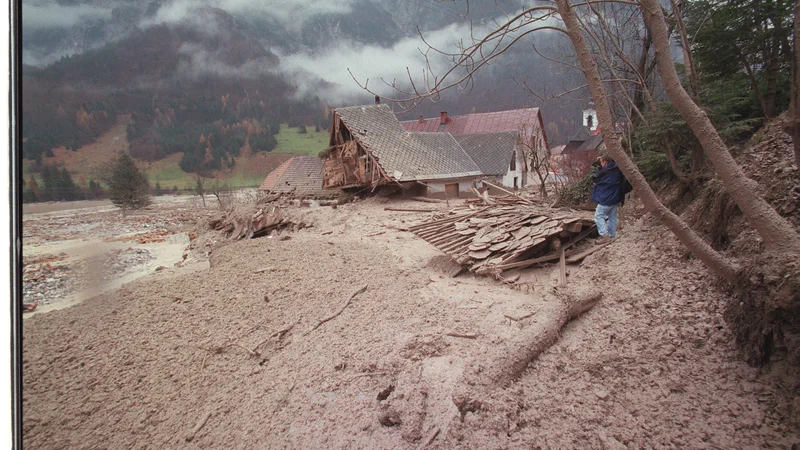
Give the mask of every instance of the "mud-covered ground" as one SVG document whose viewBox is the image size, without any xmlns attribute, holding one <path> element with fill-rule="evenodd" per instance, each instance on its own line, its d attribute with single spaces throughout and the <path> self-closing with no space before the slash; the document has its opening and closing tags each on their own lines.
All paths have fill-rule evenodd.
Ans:
<svg viewBox="0 0 800 450">
<path fill-rule="evenodd" d="M 558 341 L 529 366 L 518 381 L 498 392 L 474 385 L 474 397 L 488 399 L 482 407 L 461 415 L 450 397 L 463 368 L 489 360 L 525 328 L 537 325 L 537 315 L 519 321 L 509 320 L 542 309 L 559 278 L 551 265 L 522 275 L 529 284 L 515 288 L 485 276 L 463 275 L 451 279 L 429 263 L 442 255 L 436 249 L 401 228 L 425 218 L 429 213 L 390 212 L 373 199 L 337 207 L 287 208 L 287 214 L 314 226 L 291 234 L 226 243 L 211 235 L 197 237 L 185 252 L 199 261 L 208 254 L 210 268 L 190 271 L 173 266 L 148 272 L 128 284 L 63 309 L 37 314 L 23 321 L 23 437 L 27 448 L 417 448 L 426 445 L 430 448 L 788 448 L 799 441 L 800 398 L 788 398 L 780 381 L 740 362 L 721 314 L 727 300 L 702 264 L 691 258 L 664 226 L 652 225 L 630 203 L 625 227 L 617 241 L 568 269 L 567 285 L 604 293 L 600 304 L 563 328 Z M 141 212 L 175 219 L 174 204 Z M 164 229 L 175 235 L 192 230 L 189 221 Z M 390 204 L 399 207 L 448 207 L 405 201 Z M 189 204 L 184 214 L 204 218 L 208 212 Z M 347 298 L 365 287 L 342 311 Z M 46 237 L 30 236 L 32 242 L 48 241 Z M 341 309 L 340 315 L 314 327 Z"/>
</svg>

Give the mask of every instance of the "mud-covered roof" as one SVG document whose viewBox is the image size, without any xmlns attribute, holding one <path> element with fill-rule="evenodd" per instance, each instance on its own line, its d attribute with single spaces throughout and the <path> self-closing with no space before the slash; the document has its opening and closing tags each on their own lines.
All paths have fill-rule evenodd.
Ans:
<svg viewBox="0 0 800 450">
<path fill-rule="evenodd" d="M 270 173 L 266 178 L 259 189 L 279 193 L 291 194 L 297 196 L 314 196 L 324 194 L 328 194 L 332 191 L 323 190 L 323 175 L 322 177 L 323 162 L 320 158 L 312 156 L 294 156 Z"/>
</svg>

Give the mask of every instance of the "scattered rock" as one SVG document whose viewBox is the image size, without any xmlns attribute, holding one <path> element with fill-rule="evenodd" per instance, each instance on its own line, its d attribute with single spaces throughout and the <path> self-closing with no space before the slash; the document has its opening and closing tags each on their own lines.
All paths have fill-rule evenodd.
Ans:
<svg viewBox="0 0 800 450">
<path fill-rule="evenodd" d="M 398 426 L 402 424 L 401 418 L 399 414 L 396 410 L 390 409 L 381 415 L 379 422 L 382 425 L 386 427 L 394 427 Z"/>
<path fill-rule="evenodd" d="M 377 394 L 377 400 L 381 401 L 386 400 L 393 391 L 394 391 L 395 387 L 394 385 L 391 385 Z"/>
</svg>

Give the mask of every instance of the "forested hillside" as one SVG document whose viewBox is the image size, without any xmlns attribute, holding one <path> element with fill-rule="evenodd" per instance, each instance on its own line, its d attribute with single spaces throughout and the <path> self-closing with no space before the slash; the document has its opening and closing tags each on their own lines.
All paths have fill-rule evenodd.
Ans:
<svg viewBox="0 0 800 450">
<path fill-rule="evenodd" d="M 120 4 L 87 0 L 65 4 L 23 5 L 27 13 L 23 34 L 23 77 L 22 104 L 23 154 L 33 170 L 41 171 L 41 158 L 60 146 L 77 152 L 119 123 L 118 115 L 130 116 L 127 134 L 130 154 L 141 161 L 156 161 L 179 152 L 181 170 L 210 175 L 216 170 L 230 168 L 245 143 L 253 152 L 273 150 L 281 124 L 326 129 L 331 107 L 371 103 L 373 98 L 357 86 L 347 70 L 362 81 L 374 70 L 388 78 L 401 75 L 406 66 L 423 61 L 419 31 L 434 42 L 449 45 L 451 35 L 468 35 L 470 26 L 480 27 L 515 7 L 515 0 L 505 0 L 495 5 L 474 5 L 467 16 L 463 5 L 369 0 L 349 1 L 334 5 L 265 4 L 259 6 L 232 4 L 205 7 L 179 2 L 135 2 Z M 477 77 L 470 96 L 446 93 L 439 103 L 427 103 L 412 111 L 396 110 L 403 119 L 437 115 L 441 109 L 455 114 L 536 106 L 543 102 L 524 92 L 526 83 L 542 92 L 559 93 L 565 79 L 558 66 L 519 47 L 510 63 L 494 67 Z M 543 105 L 551 144 L 561 144 L 577 130 L 584 101 L 574 95 L 570 101 L 559 100 Z M 550 36 L 532 37 L 540 48 L 549 48 L 559 42 Z M 392 90 L 386 85 L 380 90 L 391 96 Z"/>
<path fill-rule="evenodd" d="M 261 69 L 278 63 L 278 58 L 258 44 L 235 19 L 220 9 L 198 9 L 192 17 L 172 25 L 157 25 L 101 48 L 63 59 L 41 70 L 29 70 L 24 79 L 25 88 L 23 94 L 24 157 L 35 160 L 52 155 L 52 148 L 62 146 L 74 150 L 92 141 L 115 124 L 117 114 L 131 114 L 127 132 L 131 155 L 144 161 L 155 161 L 173 153 L 184 152 L 179 166 L 187 172 L 204 173 L 230 166 L 246 142 L 253 151 L 271 151 L 275 146 L 280 120 L 294 126 L 325 126 L 325 106 L 318 98 L 302 99 L 292 98 L 295 90 L 288 81 Z M 198 21 L 223 32 L 207 33 L 197 26 Z M 251 69 L 259 76 L 248 76 Z"/>
</svg>

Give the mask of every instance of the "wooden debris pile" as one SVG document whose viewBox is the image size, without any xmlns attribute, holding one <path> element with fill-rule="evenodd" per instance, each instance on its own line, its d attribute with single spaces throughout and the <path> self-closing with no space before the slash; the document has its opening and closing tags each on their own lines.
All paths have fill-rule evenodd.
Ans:
<svg viewBox="0 0 800 450">
<path fill-rule="evenodd" d="M 269 207 L 267 208 L 259 208 L 254 212 L 248 212 L 244 213 L 235 211 L 228 212 L 221 216 L 210 220 L 208 224 L 209 228 L 226 233 L 227 237 L 232 240 L 249 239 L 268 235 L 272 232 L 276 232 L 288 228 L 293 229 L 301 229 L 307 226 L 303 223 L 295 223 L 287 217 L 280 207 Z"/>
<path fill-rule="evenodd" d="M 524 197 L 522 192 L 513 192 L 495 184 L 490 183 L 486 180 L 482 180 L 482 183 L 498 191 L 505 193 L 507 195 L 490 197 L 488 189 L 481 192 L 472 186 L 471 191 L 477 196 L 466 200 L 466 204 L 479 205 L 533 205 L 537 203 L 534 200 Z"/>
<path fill-rule="evenodd" d="M 518 195 L 510 195 L 490 197 L 487 190 L 482 193 L 476 191 L 475 189 L 477 197 L 465 199 L 466 204 L 479 205 L 535 205 L 534 201 Z"/>
<path fill-rule="evenodd" d="M 410 231 L 448 255 L 459 264 L 476 273 L 490 273 L 498 276 L 505 270 L 531 266 L 537 263 L 559 259 L 563 250 L 589 235 L 596 228 L 590 214 L 576 211 L 553 211 L 527 204 L 516 204 L 505 206 L 488 206 L 480 209 L 462 212 L 453 211 L 449 217 L 431 220 L 409 227 Z"/>
</svg>

